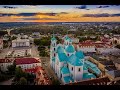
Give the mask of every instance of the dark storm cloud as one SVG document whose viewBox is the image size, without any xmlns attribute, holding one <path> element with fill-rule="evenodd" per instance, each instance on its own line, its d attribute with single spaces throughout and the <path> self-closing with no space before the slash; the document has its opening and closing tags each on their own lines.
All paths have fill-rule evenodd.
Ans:
<svg viewBox="0 0 120 90">
<path fill-rule="evenodd" d="M 82 5 L 78 7 L 76 7 L 74 8 L 81 9 L 87 9 L 87 6 L 86 5 Z"/>
<path fill-rule="evenodd" d="M 107 5 L 103 5 L 105 6 L 99 6 L 96 8 L 106 8 L 111 7 Z"/>
<path fill-rule="evenodd" d="M 3 8 L 10 9 L 15 9 L 19 7 L 7 6 L 3 6 Z"/>
<path fill-rule="evenodd" d="M 69 14 L 66 12 L 62 12 L 58 13 L 20 13 L 16 14 L 8 13 L 0 13 L 0 16 L 28 16 L 29 17 L 30 16 L 41 15 L 54 16 L 62 14 Z"/>
<path fill-rule="evenodd" d="M 83 17 L 116 17 L 120 16 L 120 13 L 116 14 L 112 14 L 105 13 L 101 14 L 84 14 Z"/>
<path fill-rule="evenodd" d="M 38 13 L 20 13 L 16 14 L 6 13 L 0 13 L 0 16 L 33 16 L 37 14 Z"/>
</svg>

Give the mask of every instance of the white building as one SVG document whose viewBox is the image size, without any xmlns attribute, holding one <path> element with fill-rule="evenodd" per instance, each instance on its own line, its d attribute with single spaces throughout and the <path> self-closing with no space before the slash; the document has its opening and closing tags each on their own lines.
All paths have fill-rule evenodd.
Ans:
<svg viewBox="0 0 120 90">
<path fill-rule="evenodd" d="M 71 38 L 72 42 L 75 43 L 79 43 L 79 39 L 77 38 Z"/>
<path fill-rule="evenodd" d="M 16 63 L 16 66 L 19 67 L 20 66 L 23 70 L 27 69 L 31 69 L 36 67 L 37 66 L 41 66 L 41 61 L 39 59 L 33 58 L 17 58 L 15 59 Z"/>
<path fill-rule="evenodd" d="M 0 67 L 3 72 L 4 70 L 4 72 L 8 70 L 8 68 L 7 70 L 8 66 L 12 65 L 14 60 L 15 59 L 0 59 Z"/>
<path fill-rule="evenodd" d="M 77 45 L 77 50 L 80 51 L 80 50 L 84 52 L 84 53 L 91 52 L 96 52 L 95 47 L 95 45 L 88 43 L 79 43 L 81 44 Z"/>
<path fill-rule="evenodd" d="M 15 47 L 30 47 L 30 40 L 28 39 L 15 39 L 17 40 L 12 40 L 12 45 L 13 49 Z"/>
<path fill-rule="evenodd" d="M 84 57 L 85 57 L 82 51 L 75 51 L 75 49 L 73 45 L 72 44 L 72 40 L 67 36 L 65 36 L 64 40 L 64 44 L 58 44 L 56 43 L 57 41 L 54 35 L 53 36 L 51 40 L 50 53 L 50 64 L 52 68 L 56 74 L 59 79 L 62 80 L 63 83 L 66 84 L 72 82 L 84 80 L 94 78 L 96 77 L 92 74 L 88 72 L 88 68 L 86 66 L 87 64 Z"/>
</svg>

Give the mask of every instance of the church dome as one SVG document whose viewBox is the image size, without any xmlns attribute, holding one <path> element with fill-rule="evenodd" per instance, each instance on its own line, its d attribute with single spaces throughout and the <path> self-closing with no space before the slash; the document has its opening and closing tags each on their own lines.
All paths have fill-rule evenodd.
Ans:
<svg viewBox="0 0 120 90">
<path fill-rule="evenodd" d="M 69 57 L 68 61 L 71 65 L 78 66 L 82 66 L 83 64 L 79 59 L 78 57 L 73 54 Z"/>
<path fill-rule="evenodd" d="M 59 46 L 57 49 L 57 53 L 65 53 L 65 51 L 63 47 Z"/>
<path fill-rule="evenodd" d="M 78 51 L 74 54 L 80 59 L 83 59 L 84 57 L 84 55 L 82 51 Z"/>
<path fill-rule="evenodd" d="M 65 50 L 67 51 L 65 52 L 72 53 L 76 50 L 75 49 L 73 45 L 68 45 Z"/>
</svg>

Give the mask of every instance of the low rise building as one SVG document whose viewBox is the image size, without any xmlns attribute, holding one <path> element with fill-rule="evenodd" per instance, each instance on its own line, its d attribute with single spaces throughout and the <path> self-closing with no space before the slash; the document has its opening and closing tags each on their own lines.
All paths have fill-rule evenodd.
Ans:
<svg viewBox="0 0 120 90">
<path fill-rule="evenodd" d="M 19 67 L 20 66 L 23 70 L 35 68 L 37 66 L 41 66 L 41 62 L 40 59 L 32 58 L 17 58 L 15 59 L 16 63 L 16 66 Z"/>
<path fill-rule="evenodd" d="M 7 70 L 8 66 L 13 65 L 13 63 L 14 59 L 0 59 L 0 67 L 3 72 L 4 70 L 4 72 L 8 70 L 8 68 Z"/>
<path fill-rule="evenodd" d="M 15 39 L 17 40 L 12 40 L 12 46 L 13 48 L 18 47 L 30 47 L 30 40 L 28 39 Z"/>
</svg>

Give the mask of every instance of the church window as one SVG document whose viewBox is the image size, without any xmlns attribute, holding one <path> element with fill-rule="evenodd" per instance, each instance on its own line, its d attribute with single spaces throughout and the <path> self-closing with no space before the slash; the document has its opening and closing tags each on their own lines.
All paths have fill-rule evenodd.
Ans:
<svg viewBox="0 0 120 90">
<path fill-rule="evenodd" d="M 73 72 L 73 67 L 71 69 Z"/>
<path fill-rule="evenodd" d="M 68 69 L 68 65 L 67 63 L 67 67 Z"/>
<path fill-rule="evenodd" d="M 80 73 L 80 68 L 78 70 Z"/>
</svg>

